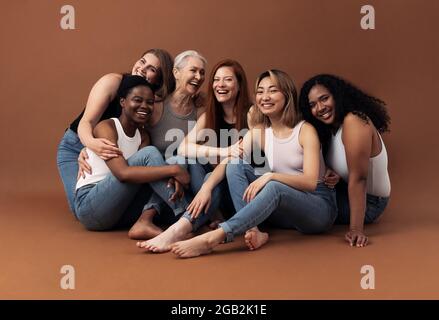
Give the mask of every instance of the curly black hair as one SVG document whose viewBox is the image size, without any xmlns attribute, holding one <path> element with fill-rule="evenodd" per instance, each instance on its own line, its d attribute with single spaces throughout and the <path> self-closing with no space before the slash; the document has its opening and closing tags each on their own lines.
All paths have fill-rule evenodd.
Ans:
<svg viewBox="0 0 439 320">
<path fill-rule="evenodd" d="M 334 75 L 326 74 L 319 74 L 306 81 L 301 88 L 299 100 L 299 107 L 304 119 L 312 124 L 316 129 L 323 147 L 324 154 L 326 154 L 328 148 L 329 140 L 331 136 L 331 127 L 318 120 L 312 115 L 308 97 L 310 90 L 316 85 L 323 85 L 332 95 L 335 102 L 335 124 L 341 124 L 345 116 L 350 112 L 358 116 L 366 122 L 371 121 L 380 133 L 389 131 L 390 117 L 383 101 L 367 94 L 355 86 L 343 79 Z"/>
</svg>

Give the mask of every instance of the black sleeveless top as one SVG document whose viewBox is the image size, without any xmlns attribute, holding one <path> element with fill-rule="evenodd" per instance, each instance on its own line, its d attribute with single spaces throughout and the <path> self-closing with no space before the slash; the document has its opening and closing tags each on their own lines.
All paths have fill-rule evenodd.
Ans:
<svg viewBox="0 0 439 320">
<path fill-rule="evenodd" d="M 98 122 L 108 119 L 113 118 L 119 118 L 121 114 L 121 107 L 119 102 L 119 98 L 116 96 L 109 104 L 102 115 Z M 76 133 L 77 133 L 78 125 L 84 114 L 85 108 L 76 119 L 70 124 L 69 128 Z M 124 73 L 122 80 L 126 76 Z"/>
<path fill-rule="evenodd" d="M 225 134 L 224 130 L 230 130 L 235 128 L 235 124 L 230 124 L 225 121 L 223 117 L 219 117 L 219 121 L 218 125 L 219 129 L 216 133 L 217 135 L 217 147 L 222 147 L 222 148 L 230 146 L 238 141 L 239 137 L 234 137 L 228 136 L 226 143 L 224 142 L 226 141 L 221 141 L 221 130 L 220 132 L 221 128 Z"/>
</svg>

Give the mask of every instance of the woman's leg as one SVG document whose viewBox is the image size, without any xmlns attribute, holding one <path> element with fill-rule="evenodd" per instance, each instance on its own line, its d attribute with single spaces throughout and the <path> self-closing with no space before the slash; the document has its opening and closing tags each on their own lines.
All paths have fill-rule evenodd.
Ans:
<svg viewBox="0 0 439 320">
<path fill-rule="evenodd" d="M 247 204 L 242 198 L 245 191 L 251 182 L 255 181 L 258 177 L 255 173 L 254 168 L 249 164 L 241 160 L 238 161 L 234 159 L 227 164 L 226 170 L 226 174 L 228 186 L 230 192 L 230 196 L 233 202 L 234 207 L 237 212 L 247 205 Z"/>
<path fill-rule="evenodd" d="M 61 178 L 67 198 L 68 204 L 70 209 L 72 213 L 75 213 L 74 205 L 74 201 L 75 193 L 78 171 L 78 157 L 80 153 L 84 146 L 81 143 L 77 134 L 68 128 L 58 146 L 57 153 L 57 165 Z"/>
<path fill-rule="evenodd" d="M 332 225 L 336 215 L 335 197 L 328 188 L 319 184 L 317 192 L 304 192 L 295 189 L 276 181 L 271 181 L 266 185 L 250 203 L 238 212 L 229 220 L 221 224 L 218 230 L 212 231 L 192 239 L 175 243 L 171 247 L 173 252 L 182 257 L 192 257 L 208 253 L 218 244 L 223 240 L 232 241 L 236 235 L 239 235 L 270 217 L 270 221 L 279 227 L 286 228 L 294 228 L 304 233 L 319 233 L 328 230 Z"/>
<path fill-rule="evenodd" d="M 137 193 L 141 188 L 143 184 L 122 183 L 115 177 L 111 173 L 105 178 L 89 190 L 86 195 L 78 190 L 79 195 L 77 195 L 76 204 L 78 218 L 85 225 L 87 229 L 99 231 L 112 229 L 121 220 L 127 209 L 133 201 Z M 145 147 L 139 151 L 127 160 L 130 166 L 161 166 L 166 165 L 159 151 L 154 147 Z M 168 200 L 173 191 L 167 187 L 167 181 L 161 180 L 149 184 L 153 190 L 164 198 Z M 184 199 L 176 204 L 170 203 L 176 215 L 184 212 L 186 202 Z M 142 212 L 130 212 L 130 214 L 138 215 Z M 146 194 L 145 198 L 150 196 Z"/>
<path fill-rule="evenodd" d="M 341 224 L 348 225 L 350 222 L 350 208 L 348 190 L 348 186 L 346 182 L 341 179 L 336 186 L 336 190 L 338 213 L 337 218 L 335 224 Z M 365 218 L 364 222 L 367 224 L 375 222 L 383 213 L 388 203 L 389 199 L 388 197 L 380 197 L 367 194 L 366 197 L 366 207 Z"/>
</svg>

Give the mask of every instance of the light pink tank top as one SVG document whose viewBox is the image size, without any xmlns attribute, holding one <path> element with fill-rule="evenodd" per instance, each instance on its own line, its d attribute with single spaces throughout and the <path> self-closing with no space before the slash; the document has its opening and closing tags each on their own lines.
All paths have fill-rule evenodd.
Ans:
<svg viewBox="0 0 439 320">
<path fill-rule="evenodd" d="M 265 154 L 271 171 L 273 172 L 286 173 L 296 175 L 303 174 L 303 149 L 299 142 L 299 137 L 300 131 L 305 121 L 301 121 L 293 128 L 293 132 L 289 137 L 281 139 L 274 136 L 271 126 L 265 129 Z M 325 172 L 325 165 L 321 150 L 320 152 L 320 157 L 319 182 L 323 181 L 323 177 Z"/>
</svg>

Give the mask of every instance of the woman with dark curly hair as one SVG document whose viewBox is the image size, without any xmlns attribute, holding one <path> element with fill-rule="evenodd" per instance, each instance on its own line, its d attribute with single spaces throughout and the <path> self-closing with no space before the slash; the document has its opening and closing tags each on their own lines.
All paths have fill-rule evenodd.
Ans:
<svg viewBox="0 0 439 320">
<path fill-rule="evenodd" d="M 388 131 L 390 119 L 383 101 L 368 95 L 348 82 L 334 75 L 320 74 L 306 81 L 301 90 L 299 104 L 305 120 L 313 124 L 317 130 L 322 143 L 326 161 L 329 168 L 325 175 L 325 180 L 328 186 L 332 187 L 336 186 L 337 194 L 338 216 L 336 223 L 351 224 L 345 238 L 352 246 L 362 247 L 368 244 L 368 238 L 364 232 L 364 223 L 371 223 L 377 220 L 383 212 L 388 202 L 391 188 L 387 167 L 388 161 L 386 148 L 380 134 Z"/>
</svg>

